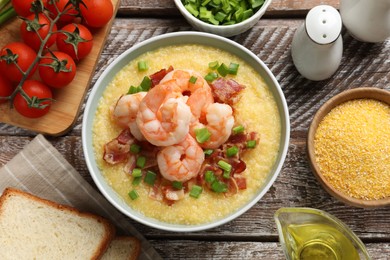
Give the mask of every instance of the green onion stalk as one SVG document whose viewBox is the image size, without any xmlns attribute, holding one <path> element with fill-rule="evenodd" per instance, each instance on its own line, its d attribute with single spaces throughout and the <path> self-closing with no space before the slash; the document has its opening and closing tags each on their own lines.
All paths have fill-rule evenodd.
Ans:
<svg viewBox="0 0 390 260">
<path fill-rule="evenodd" d="M 17 15 L 12 5 L 7 6 L 10 2 L 10 0 L 0 0 L 0 25 L 4 24 L 6 22 Z"/>
</svg>

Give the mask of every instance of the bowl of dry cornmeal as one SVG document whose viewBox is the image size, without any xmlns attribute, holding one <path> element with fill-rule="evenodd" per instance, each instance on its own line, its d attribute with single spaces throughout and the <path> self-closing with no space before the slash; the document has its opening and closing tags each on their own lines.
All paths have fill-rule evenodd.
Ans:
<svg viewBox="0 0 390 260">
<path fill-rule="evenodd" d="M 329 100 L 318 110 L 313 119 L 308 132 L 307 146 L 309 161 L 313 172 L 320 183 L 332 196 L 349 205 L 365 208 L 370 208 L 390 205 L 390 90 L 366 87 L 351 89 L 340 93 Z"/>
</svg>

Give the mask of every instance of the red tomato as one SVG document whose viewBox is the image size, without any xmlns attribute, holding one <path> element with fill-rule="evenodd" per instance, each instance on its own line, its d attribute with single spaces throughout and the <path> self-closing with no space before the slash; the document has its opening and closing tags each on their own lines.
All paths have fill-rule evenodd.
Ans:
<svg viewBox="0 0 390 260">
<path fill-rule="evenodd" d="M 52 99 L 52 93 L 49 87 L 39 81 L 35 80 L 26 80 L 22 86 L 22 88 L 24 91 L 31 99 L 36 100 L 34 103 L 29 105 L 26 100 L 20 93 L 16 94 L 15 98 L 13 102 L 14 108 L 22 115 L 29 118 L 37 118 L 42 116 L 48 113 L 50 109 L 52 100 L 41 100 L 44 99 Z"/>
<path fill-rule="evenodd" d="M 50 32 L 50 21 L 43 13 L 38 14 L 38 19 L 36 19 L 35 14 L 28 16 L 21 24 L 20 30 L 23 41 L 32 48 L 37 51 L 38 51 L 41 45 L 41 39 L 45 39 Z M 56 33 L 53 33 L 46 42 L 45 47 L 50 47 L 55 43 L 56 37 Z M 56 32 L 58 27 L 54 24 L 51 32 Z M 36 31 L 32 28 L 38 28 Z"/>
<path fill-rule="evenodd" d="M 23 43 L 17 42 L 13 42 L 4 46 L 0 52 L 0 72 L 13 82 L 18 82 L 22 79 L 23 75 L 22 74 L 15 64 L 15 61 L 19 67 L 22 71 L 26 72 L 35 60 L 37 56 L 34 50 L 27 45 Z M 29 78 L 36 71 L 36 67 L 35 65 L 28 76 Z M 9 56 L 7 50 L 13 53 Z"/>
<path fill-rule="evenodd" d="M 39 69 L 38 67 L 40 77 L 44 83 L 52 87 L 56 88 L 60 88 L 64 87 L 70 83 L 74 79 L 76 72 L 76 65 L 74 61 L 68 54 L 59 51 L 55 51 L 51 53 L 47 53 L 44 57 L 48 58 L 42 58 L 39 63 Z M 54 59 L 53 54 L 55 57 Z"/>
<path fill-rule="evenodd" d="M 69 24 L 65 26 L 60 30 L 68 33 L 58 33 L 56 42 L 58 50 L 66 53 L 72 57 L 76 62 L 82 59 L 90 53 L 92 49 L 93 45 L 93 37 L 89 29 L 84 26 L 80 24 Z"/>
<path fill-rule="evenodd" d="M 47 9 L 49 10 L 51 18 L 55 18 L 59 13 L 63 13 L 59 19 L 60 24 L 61 23 L 68 23 L 72 22 L 78 13 L 74 7 L 70 3 L 67 7 L 69 0 L 53 0 L 48 2 Z"/>
<path fill-rule="evenodd" d="M 80 5 L 80 10 L 81 14 L 85 21 L 85 22 L 88 26 L 97 28 L 102 27 L 108 23 L 113 15 L 113 5 L 111 1 L 112 0 L 85 0 L 83 1 L 85 5 L 81 4 Z"/>
<path fill-rule="evenodd" d="M 12 0 L 12 5 L 14 9 L 19 16 L 26 17 L 34 13 L 30 10 L 32 6 L 30 5 L 36 0 Z M 46 6 L 48 0 L 42 0 L 43 5 Z"/>
<path fill-rule="evenodd" d="M 8 97 L 12 94 L 15 89 L 15 88 L 12 84 L 6 77 L 1 74 L 0 75 L 0 97 Z M 9 100 L 5 99 L 0 99 L 0 103 L 5 103 Z"/>
</svg>

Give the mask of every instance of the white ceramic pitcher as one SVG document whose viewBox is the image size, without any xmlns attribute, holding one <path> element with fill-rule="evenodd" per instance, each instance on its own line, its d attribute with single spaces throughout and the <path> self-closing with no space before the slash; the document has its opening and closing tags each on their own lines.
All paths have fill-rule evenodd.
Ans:
<svg viewBox="0 0 390 260">
<path fill-rule="evenodd" d="M 386 38 L 390 37 L 390 0 L 340 0 L 340 13 L 344 25 L 353 37 L 360 41 L 369 42 L 381 42 L 386 40 Z"/>
</svg>

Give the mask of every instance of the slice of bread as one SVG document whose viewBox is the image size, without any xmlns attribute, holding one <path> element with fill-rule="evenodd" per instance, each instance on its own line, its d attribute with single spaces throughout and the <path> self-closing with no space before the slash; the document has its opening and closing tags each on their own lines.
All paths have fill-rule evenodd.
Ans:
<svg viewBox="0 0 390 260">
<path fill-rule="evenodd" d="M 129 237 L 121 236 L 120 237 L 116 237 L 111 243 L 105 254 L 103 255 L 102 260 L 133 260 L 137 259 L 140 253 L 140 242 L 137 238 L 133 237 Z"/>
<path fill-rule="evenodd" d="M 83 213 L 74 208 L 43 199 L 22 191 L 7 187 L 0 198 L 0 259 L 99 259 L 108 247 L 115 234 L 114 226 L 105 219 L 95 215 L 87 213 Z"/>
</svg>

